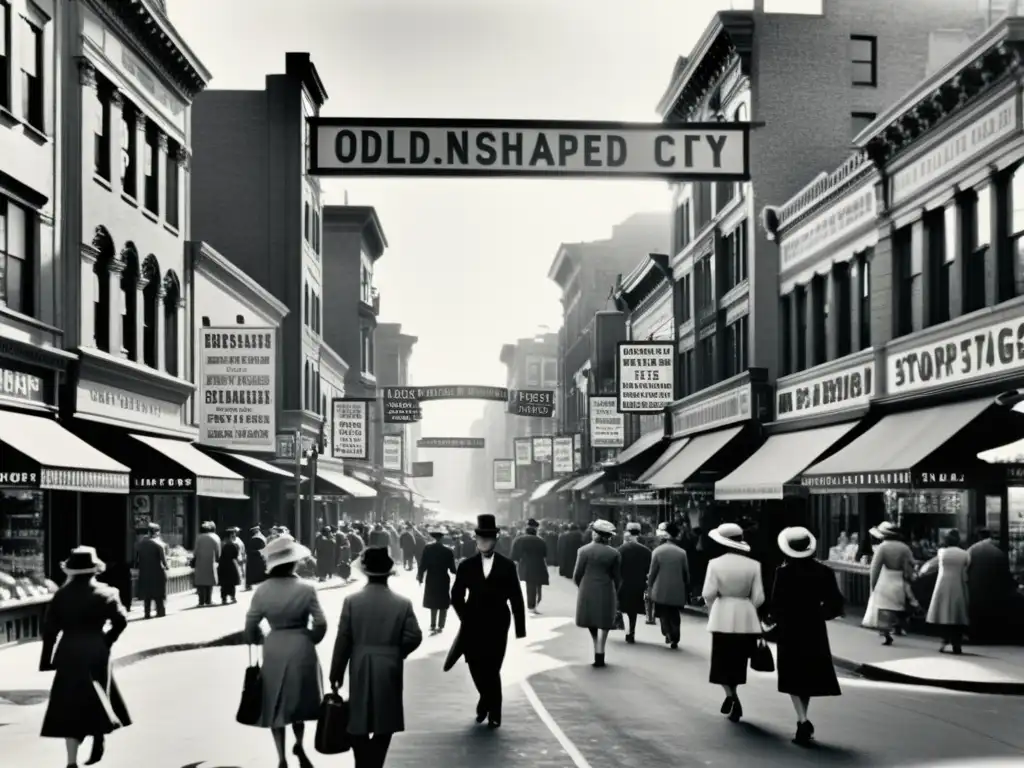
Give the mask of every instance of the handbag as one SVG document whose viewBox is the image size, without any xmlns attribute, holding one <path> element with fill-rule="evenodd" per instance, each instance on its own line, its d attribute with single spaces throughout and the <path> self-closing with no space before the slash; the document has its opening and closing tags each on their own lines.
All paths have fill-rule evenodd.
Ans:
<svg viewBox="0 0 1024 768">
<path fill-rule="evenodd" d="M 332 692 L 325 695 L 320 707 L 315 736 L 314 745 L 317 752 L 327 755 L 343 754 L 351 749 L 351 742 L 347 730 L 349 722 L 349 704 L 339 694 Z"/>
<path fill-rule="evenodd" d="M 236 715 L 236 721 L 241 724 L 253 726 L 257 725 L 262 715 L 263 697 L 263 687 L 261 666 L 259 662 L 259 650 L 256 651 L 254 660 L 253 645 L 248 645 L 249 663 L 244 675 L 241 699 Z"/>
<path fill-rule="evenodd" d="M 769 673 L 775 672 L 775 664 L 772 652 L 764 637 L 759 637 L 750 659 L 750 668 L 755 671 Z"/>
<path fill-rule="evenodd" d="M 623 616 L 622 612 L 617 610 L 615 615 L 612 630 L 625 630 L 625 625 Z"/>
</svg>

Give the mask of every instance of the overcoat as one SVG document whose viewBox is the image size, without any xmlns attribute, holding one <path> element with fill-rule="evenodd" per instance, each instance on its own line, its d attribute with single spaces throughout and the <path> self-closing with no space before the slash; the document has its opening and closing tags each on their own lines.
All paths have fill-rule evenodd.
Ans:
<svg viewBox="0 0 1024 768">
<path fill-rule="evenodd" d="M 618 592 L 618 600 L 619 610 L 626 614 L 643 614 L 645 610 L 644 595 L 647 585 L 647 577 L 650 569 L 652 556 L 651 550 L 636 541 L 630 541 L 625 543 L 618 548 L 621 563 L 620 567 L 622 580 Z"/>
<path fill-rule="evenodd" d="M 548 565 L 558 565 L 558 533 L 552 530 L 548 530 L 542 535 L 545 542 L 547 551 L 546 558 Z"/>
<path fill-rule="evenodd" d="M 333 574 L 337 561 L 337 546 L 332 535 L 319 534 L 316 539 L 315 545 L 316 570 L 318 578 L 325 578 Z"/>
<path fill-rule="evenodd" d="M 929 605 L 926 619 L 929 624 L 945 626 L 967 627 L 969 623 L 967 586 L 970 563 L 970 555 L 958 547 L 944 547 L 938 551 L 938 574 Z"/>
<path fill-rule="evenodd" d="M 648 582 L 649 599 L 657 605 L 684 607 L 688 604 L 690 572 L 687 554 L 683 548 L 670 540 L 658 546 L 652 553 Z"/>
<path fill-rule="evenodd" d="M 546 562 L 547 548 L 544 541 L 538 536 L 534 534 L 521 534 L 513 541 L 510 556 L 513 561 L 517 563 L 520 581 L 543 585 L 548 585 L 549 579 Z"/>
<path fill-rule="evenodd" d="M 136 566 L 138 570 L 138 576 L 135 587 L 135 598 L 141 600 L 162 600 L 166 598 L 167 571 L 166 545 L 160 538 L 147 537 L 138 542 L 136 549 Z"/>
<path fill-rule="evenodd" d="M 417 580 L 424 584 L 423 607 L 432 610 L 444 610 L 450 608 L 450 581 L 449 574 L 456 574 L 456 566 L 454 554 L 451 549 L 439 541 L 426 545 L 418 564 Z"/>
<path fill-rule="evenodd" d="M 581 547 L 578 552 L 573 574 L 573 579 L 578 588 L 576 605 L 575 622 L 578 627 L 610 630 L 614 628 L 617 609 L 617 592 L 622 583 L 620 558 L 617 549 L 603 543 L 592 542 Z"/>
<path fill-rule="evenodd" d="M 422 643 L 422 633 L 410 600 L 393 592 L 386 584 L 369 583 L 361 590 L 347 597 L 343 604 L 333 655 L 329 679 L 336 684 L 342 684 L 348 668 L 350 708 L 348 730 L 351 735 L 393 734 L 404 730 L 403 681 L 404 661 Z"/>
<path fill-rule="evenodd" d="M 221 539 L 216 533 L 206 532 L 197 536 L 193 553 L 194 565 L 194 584 L 198 587 L 212 587 L 218 584 L 217 568 L 221 550 Z"/>
<path fill-rule="evenodd" d="M 238 540 L 232 541 L 228 539 L 223 542 L 218 562 L 218 577 L 220 585 L 225 587 L 238 586 L 242 580 L 242 543 Z"/>
<path fill-rule="evenodd" d="M 452 606 L 460 620 L 460 628 L 448 655 L 449 659 L 456 660 L 461 655 L 494 663 L 500 667 L 506 652 L 509 629 L 514 620 L 516 638 L 526 637 L 525 605 L 514 562 L 499 553 L 491 555 L 495 560 L 489 576 L 484 577 L 481 553 L 465 558 L 458 566 L 451 594 Z"/>
<path fill-rule="evenodd" d="M 412 531 L 407 529 L 402 532 L 399 537 L 399 542 L 403 557 L 404 558 L 411 558 L 415 556 L 416 550 L 416 539 L 413 534 Z"/>
<path fill-rule="evenodd" d="M 354 560 L 359 557 L 359 556 L 365 547 L 364 541 L 360 535 L 354 531 L 347 534 L 350 546 L 350 551 L 352 559 Z"/>
<path fill-rule="evenodd" d="M 246 544 L 247 555 L 245 567 L 246 575 L 246 584 L 253 587 L 266 579 L 266 562 L 262 551 L 267 545 L 266 539 L 260 534 L 253 534 Z"/>
<path fill-rule="evenodd" d="M 559 538 L 560 547 L 559 560 L 559 571 L 561 575 L 567 578 L 572 578 L 578 552 L 583 543 L 583 538 L 582 533 L 578 530 L 570 530 Z"/>
</svg>

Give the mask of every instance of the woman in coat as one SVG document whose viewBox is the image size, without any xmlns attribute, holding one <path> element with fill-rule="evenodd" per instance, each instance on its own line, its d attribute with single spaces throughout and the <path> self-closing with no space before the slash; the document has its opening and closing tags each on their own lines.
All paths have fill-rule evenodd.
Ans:
<svg viewBox="0 0 1024 768">
<path fill-rule="evenodd" d="M 194 584 L 197 590 L 199 606 L 208 606 L 212 604 L 212 590 L 218 583 L 218 563 L 221 552 L 221 541 L 212 522 L 204 522 L 201 526 L 201 534 L 197 536 L 193 552 Z"/>
<path fill-rule="evenodd" d="M 65 739 L 68 768 L 76 768 L 79 747 L 86 737 L 93 737 L 91 754 L 85 765 L 98 763 L 105 751 L 104 736 L 132 722 L 112 674 L 110 655 L 111 647 L 127 626 L 127 616 L 116 590 L 95 580 L 105 567 L 92 547 L 82 546 L 75 549 L 61 567 L 69 578 L 55 593 L 47 610 L 43 626 L 40 671 L 56 670 L 40 734 L 44 737 Z M 108 622 L 111 629 L 103 631 Z"/>
<path fill-rule="evenodd" d="M 642 529 L 640 523 L 634 522 L 627 524 L 623 544 L 619 547 L 621 582 L 617 592 L 618 608 L 626 620 L 626 642 L 631 644 L 635 642 L 635 633 L 637 616 L 645 613 L 645 597 L 647 586 L 647 577 L 650 569 L 652 556 L 651 550 L 638 541 Z"/>
<path fill-rule="evenodd" d="M 962 653 L 962 637 L 969 623 L 968 600 L 968 570 L 970 566 L 970 555 L 960 547 L 961 538 L 958 529 L 952 529 L 945 536 L 944 547 L 938 550 L 938 574 L 926 617 L 927 623 L 940 627 L 942 634 L 942 645 L 939 652 L 945 652 L 947 645 L 952 645 L 952 652 L 958 655 Z"/>
<path fill-rule="evenodd" d="M 249 530 L 250 537 L 246 545 L 245 578 L 247 592 L 266 579 L 266 566 L 263 551 L 267 544 L 267 541 L 258 525 Z"/>
<path fill-rule="evenodd" d="M 367 578 L 367 586 L 344 600 L 329 676 L 332 690 L 340 690 L 349 669 L 349 710 L 348 732 L 351 738 L 356 768 L 383 768 L 393 734 L 404 731 L 403 682 L 404 661 L 422 643 L 422 634 L 410 600 L 390 590 L 387 580 L 394 572 L 394 562 L 386 548 L 367 548 L 361 559 L 362 569 Z"/>
<path fill-rule="evenodd" d="M 770 608 L 770 616 L 777 629 L 777 661 L 778 691 L 790 695 L 798 720 L 794 742 L 805 746 L 813 739 L 814 727 L 807 717 L 810 699 L 814 697 L 839 696 L 841 692 L 833 664 L 826 622 L 841 615 L 844 601 L 832 571 L 814 558 L 817 543 L 810 531 L 802 527 L 790 527 L 780 532 L 777 539 L 778 547 L 786 559 L 776 570 Z"/>
<path fill-rule="evenodd" d="M 220 586 L 222 604 L 226 604 L 230 601 L 237 604 L 236 591 L 242 580 L 243 554 L 242 544 L 238 538 L 239 529 L 235 526 L 226 530 L 226 538 L 222 545 L 218 563 L 218 570 L 217 574 Z"/>
<path fill-rule="evenodd" d="M 884 522 L 871 531 L 872 536 L 883 541 L 874 552 L 870 568 L 870 588 L 871 592 L 862 622 L 862 626 L 876 629 L 883 638 L 883 645 L 893 645 L 892 632 L 900 626 L 906 614 L 910 583 L 914 569 L 914 559 L 911 549 L 903 540 L 896 526 L 889 522 Z"/>
<path fill-rule="evenodd" d="M 245 635 L 248 643 L 263 645 L 262 683 L 263 689 L 261 715 L 257 726 L 271 729 L 279 760 L 279 768 L 287 768 L 285 737 L 286 726 L 291 725 L 296 741 L 293 751 L 302 768 L 312 768 L 303 746 L 305 721 L 317 721 L 323 694 L 321 672 L 315 646 L 325 637 L 327 626 L 314 584 L 296 577 L 295 570 L 298 563 L 310 556 L 311 552 L 286 533 L 269 543 L 264 551 L 267 563 L 268 578 L 255 592 L 245 619 Z M 264 637 L 259 625 L 265 618 L 272 631 Z"/>
<path fill-rule="evenodd" d="M 451 549 L 442 543 L 447 531 L 442 528 L 431 528 L 429 532 L 434 541 L 426 546 L 418 562 L 417 582 L 421 584 L 425 583 L 423 606 L 430 611 L 430 634 L 436 634 L 444 630 L 448 610 L 450 606 L 450 576 L 456 573 L 455 556 Z"/>
<path fill-rule="evenodd" d="M 608 544 L 615 531 L 614 525 L 604 520 L 597 520 L 592 524 L 593 541 L 579 548 L 573 573 L 573 580 L 578 588 L 575 619 L 576 626 L 588 629 L 594 646 L 594 667 L 605 667 L 605 649 L 608 632 L 615 627 L 617 608 L 617 591 L 621 584 L 621 565 L 618 551 Z"/>
<path fill-rule="evenodd" d="M 722 553 L 708 562 L 702 596 L 709 609 L 708 631 L 712 633 L 712 646 L 709 682 L 722 686 L 726 695 L 720 711 L 734 722 L 739 722 L 744 712 L 738 696 L 738 687 L 746 683 L 748 663 L 758 639 L 763 633 L 757 610 L 765 601 L 760 564 L 747 556 L 751 549 L 743 540 L 743 530 L 738 524 L 724 523 L 709 534 L 711 540 L 721 548 Z"/>
</svg>

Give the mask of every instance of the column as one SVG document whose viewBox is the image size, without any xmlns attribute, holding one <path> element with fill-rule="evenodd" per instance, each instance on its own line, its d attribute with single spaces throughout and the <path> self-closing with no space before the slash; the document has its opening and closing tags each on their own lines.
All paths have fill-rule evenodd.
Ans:
<svg viewBox="0 0 1024 768">
<path fill-rule="evenodd" d="M 135 303 L 136 307 L 135 318 L 135 346 L 137 358 L 137 362 L 145 363 L 145 325 L 146 303 L 145 291 L 150 281 L 140 274 L 136 282 L 136 294 Z"/>
<path fill-rule="evenodd" d="M 108 304 L 108 322 L 109 354 L 116 357 L 120 357 L 123 346 L 122 329 L 122 316 L 121 279 L 125 265 L 117 261 L 111 261 L 107 275 L 109 299 Z"/>
<path fill-rule="evenodd" d="M 893 269 L 893 233 L 891 224 L 886 223 L 879 226 L 879 238 L 871 261 L 870 274 L 871 341 L 874 348 L 880 348 L 892 339 L 894 322 Z"/>
<path fill-rule="evenodd" d="M 77 57 L 80 84 L 81 134 L 81 159 L 83 171 L 83 176 L 87 181 L 95 172 L 96 167 L 95 144 L 96 122 L 98 118 L 96 114 L 98 91 L 98 83 L 94 66 L 86 57 Z"/>
<path fill-rule="evenodd" d="M 165 309 L 166 289 L 163 283 L 157 288 L 156 307 L 154 313 L 154 324 L 153 331 L 156 344 L 156 369 L 162 372 L 166 371 L 166 341 L 164 325 L 165 325 Z"/>
<path fill-rule="evenodd" d="M 146 121 L 142 112 L 137 108 L 133 108 L 128 126 L 136 132 L 136 145 L 133 159 L 135 167 L 134 179 L 136 192 L 135 196 L 141 207 L 145 208 L 146 161 L 148 146 L 146 142 Z"/>
<path fill-rule="evenodd" d="M 110 125 L 110 135 L 108 141 L 108 149 L 111 166 L 110 180 L 112 191 L 119 194 L 123 191 L 123 183 L 121 177 L 121 147 L 123 128 L 122 121 L 125 106 L 123 94 L 114 88 L 109 95 Z"/>
<path fill-rule="evenodd" d="M 838 359 L 840 325 L 839 320 L 841 309 L 841 304 L 838 299 L 836 275 L 836 269 L 833 265 L 825 278 L 825 306 L 826 310 L 825 333 L 825 349 L 826 361 Z"/>
<path fill-rule="evenodd" d="M 167 181 L 165 177 L 167 170 L 168 136 L 160 130 L 157 134 L 157 145 L 158 149 L 156 163 L 154 170 L 157 181 L 157 200 L 158 216 L 161 222 L 166 222 L 167 204 Z"/>
<path fill-rule="evenodd" d="M 177 333 L 176 335 L 177 347 L 174 352 L 177 356 L 177 366 L 178 372 L 177 376 L 182 379 L 188 379 L 185 361 L 185 348 L 188 331 L 186 324 L 187 320 L 185 311 L 187 303 L 185 297 L 180 297 L 177 301 L 175 308 L 176 315 Z"/>
<path fill-rule="evenodd" d="M 911 287 L 911 322 L 913 331 L 924 329 L 929 326 L 929 303 L 928 298 L 930 293 L 928 284 L 930 271 L 927 266 L 928 262 L 928 230 L 923 216 L 910 225 L 910 277 L 912 282 Z"/>
<path fill-rule="evenodd" d="M 963 314 L 963 294 L 964 244 L 963 210 L 958 197 L 947 202 L 944 208 L 944 232 L 945 246 L 944 263 L 953 265 L 949 271 L 949 319 L 955 319 Z"/>
<path fill-rule="evenodd" d="M 984 289 L 986 306 L 991 307 L 999 303 L 999 249 L 998 239 L 995 235 L 997 226 L 997 208 L 995 187 L 990 178 L 975 188 L 977 198 L 975 227 L 976 231 L 976 242 L 970 243 L 972 251 L 988 245 L 984 258 L 985 266 Z M 987 219 L 981 221 L 987 212 Z"/>
<path fill-rule="evenodd" d="M 95 294 L 95 280 L 94 269 L 98 256 L 97 250 L 87 245 L 81 245 L 79 281 L 80 304 L 79 346 L 95 348 L 95 318 L 94 314 Z"/>
<path fill-rule="evenodd" d="M 798 357 L 800 324 L 797 313 L 799 305 L 797 299 L 798 291 L 804 290 L 804 286 L 795 286 L 786 297 L 789 309 L 788 318 L 789 364 L 785 374 L 792 374 L 806 367 L 806 361 L 802 364 Z"/>
<path fill-rule="evenodd" d="M 810 368 L 822 362 L 816 358 L 817 346 L 817 336 L 818 330 L 815 315 L 815 311 L 819 301 L 818 292 L 823 289 L 818 284 L 819 277 L 815 276 L 806 286 L 806 297 L 804 303 L 805 343 L 805 367 Z"/>
<path fill-rule="evenodd" d="M 177 187 L 178 195 L 178 222 L 177 226 L 178 232 L 188 232 L 189 210 L 189 199 L 188 194 L 189 184 L 185 176 L 190 172 L 190 161 L 191 153 L 187 148 L 178 146 L 176 156 L 179 170 Z"/>
</svg>

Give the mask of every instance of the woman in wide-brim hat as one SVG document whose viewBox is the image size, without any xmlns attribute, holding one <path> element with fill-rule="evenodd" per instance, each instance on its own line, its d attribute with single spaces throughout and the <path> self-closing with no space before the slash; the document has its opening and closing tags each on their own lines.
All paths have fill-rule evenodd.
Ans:
<svg viewBox="0 0 1024 768">
<path fill-rule="evenodd" d="M 310 550 L 297 542 L 288 533 L 268 542 L 263 552 L 267 566 L 267 578 L 254 593 L 245 621 L 245 637 L 250 644 L 263 644 L 262 684 L 263 692 L 261 714 L 256 726 L 271 729 L 280 765 L 286 765 L 286 728 L 291 725 L 296 741 L 293 751 L 303 768 L 310 765 L 303 746 L 306 721 L 317 721 L 323 694 L 322 675 L 315 647 L 326 634 L 327 624 L 314 583 L 297 577 L 295 570 L 297 565 L 311 555 Z M 273 630 L 264 637 L 260 625 L 264 618 Z"/>
<path fill-rule="evenodd" d="M 610 521 L 599 519 L 591 524 L 592 541 L 579 549 L 574 570 L 573 579 L 578 588 L 575 617 L 576 625 L 589 631 L 593 643 L 594 667 L 604 667 L 606 644 L 609 631 L 615 628 L 617 609 L 617 593 L 621 583 L 621 559 L 618 551 L 609 545 L 616 528 Z"/>
<path fill-rule="evenodd" d="M 911 549 L 903 540 L 898 527 L 886 520 L 869 531 L 874 538 L 881 539 L 881 543 L 875 548 L 870 569 L 870 586 L 871 592 L 861 626 L 877 630 L 883 639 L 883 645 L 893 645 L 892 633 L 901 627 L 907 611 L 908 602 L 915 603 L 909 587 L 914 571 L 914 559 Z"/>
<path fill-rule="evenodd" d="M 63 738 L 66 742 L 68 768 L 76 766 L 79 747 L 86 737 L 93 737 L 91 756 L 86 765 L 100 761 L 105 750 L 104 736 L 132 722 L 113 676 L 110 660 L 111 647 L 127 626 L 127 617 L 117 590 L 98 582 L 94 577 L 106 569 L 93 547 L 82 546 L 74 549 L 61 567 L 69 578 L 53 596 L 44 621 L 40 671 L 55 671 L 41 732 L 42 737 Z"/>
</svg>

